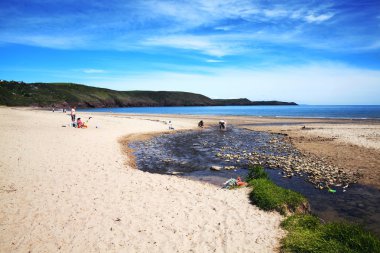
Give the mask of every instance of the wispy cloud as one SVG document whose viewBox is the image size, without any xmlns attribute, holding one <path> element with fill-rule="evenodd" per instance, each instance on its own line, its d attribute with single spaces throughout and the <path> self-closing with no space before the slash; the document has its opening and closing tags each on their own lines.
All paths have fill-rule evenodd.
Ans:
<svg viewBox="0 0 380 253">
<path fill-rule="evenodd" d="M 206 62 L 211 63 L 218 63 L 225 62 L 223 60 L 209 59 L 207 59 Z"/>
<path fill-rule="evenodd" d="M 222 57 L 226 55 L 235 54 L 240 50 L 239 46 L 239 42 L 235 40 L 232 44 L 224 41 L 224 37 L 213 35 L 209 36 L 177 35 L 171 36 L 165 36 L 150 38 L 143 42 L 143 45 L 154 46 L 171 47 L 180 49 L 195 50 L 199 51 L 203 53 L 211 56 Z"/>
<path fill-rule="evenodd" d="M 53 1 L 42 2 L 37 0 L 31 0 L 26 4 L 18 3 L 11 5 L 4 4 L 0 10 L 0 21 L 3 25 L 0 34 L 0 42 L 18 43 L 60 48 L 93 48 L 120 49 L 146 47 L 165 46 L 192 50 L 215 56 L 222 56 L 228 54 L 239 54 L 243 50 L 232 50 L 233 42 L 248 48 L 255 39 L 240 41 L 228 41 L 221 36 L 213 38 L 213 41 L 206 41 L 200 37 L 214 35 L 215 32 L 222 32 L 227 36 L 234 34 L 245 35 L 241 37 L 249 38 L 251 34 L 262 32 L 268 34 L 273 34 L 273 38 L 295 28 L 300 29 L 300 34 L 292 40 L 307 48 L 308 34 L 313 33 L 313 41 L 335 41 L 335 30 L 340 29 L 339 36 L 344 36 L 342 26 L 360 26 L 362 31 L 367 28 L 360 22 L 355 23 L 350 12 L 343 9 L 341 5 L 336 7 L 332 4 L 297 1 L 290 1 L 283 4 L 272 4 L 266 1 L 230 0 L 218 0 L 212 1 L 194 0 L 175 2 L 168 0 L 157 0 L 137 1 L 124 3 L 116 1 L 107 2 L 107 4 L 97 1 L 88 2 L 83 1 L 63 2 L 59 4 Z M 339 11 L 339 25 L 322 27 L 331 31 L 330 35 L 319 38 L 316 34 L 322 30 L 318 25 L 333 20 Z M 364 47 L 372 42 L 375 36 L 357 42 L 358 46 Z M 187 37 L 189 41 L 180 40 Z M 45 6 L 42 10 L 37 6 Z M 84 10 L 78 12 L 78 7 Z M 271 43 L 277 42 L 274 38 Z M 379 14 L 374 14 L 375 19 Z"/>
<path fill-rule="evenodd" d="M 326 14 L 317 15 L 311 14 L 306 16 L 305 19 L 307 22 L 311 23 L 315 22 L 318 23 L 323 22 L 327 20 L 328 20 L 334 16 L 334 14 L 332 13 L 328 13 Z"/>
<path fill-rule="evenodd" d="M 380 40 L 376 40 L 378 41 L 374 41 L 373 43 L 366 45 L 364 47 L 360 47 L 356 49 L 358 50 L 365 51 L 371 50 L 375 50 L 380 49 Z"/>
<path fill-rule="evenodd" d="M 221 27 L 216 27 L 213 29 L 218 30 L 225 31 L 229 31 L 233 29 L 233 26 L 219 26 Z"/>
<path fill-rule="evenodd" d="M 83 72 L 87 74 L 98 74 L 107 73 L 107 71 L 100 69 L 94 69 L 90 68 L 88 69 L 83 69 Z"/>
<path fill-rule="evenodd" d="M 379 15 L 374 2 L 370 1 L 360 2 L 349 0 L 343 4 L 335 2 L 290 0 L 285 2 L 238 0 L 184 0 L 106 1 L 56 1 L 24 0 L 12 1 L 6 0 L 0 2 L 0 50 L 10 44 L 17 44 L 61 50 L 101 52 L 98 61 L 105 65 L 90 65 L 86 62 L 76 68 L 87 74 L 105 74 L 102 69 L 118 68 L 113 66 L 105 66 L 109 62 L 101 57 L 107 53 L 120 53 L 120 57 L 116 60 L 117 64 L 124 61 L 133 66 L 138 62 L 145 67 L 144 61 L 155 62 L 165 71 L 164 64 L 195 68 L 206 66 L 242 65 L 253 62 L 257 66 L 278 64 L 279 60 L 288 63 L 303 57 L 303 61 L 320 60 L 336 60 L 356 64 L 358 54 L 366 53 L 370 56 L 364 56 L 374 67 L 374 55 L 379 53 L 380 45 L 379 40 L 380 36 Z"/>
<path fill-rule="evenodd" d="M 21 44 L 33 46 L 37 46 L 51 48 L 62 49 L 85 48 L 88 42 L 88 38 L 80 36 L 72 36 L 74 37 L 58 35 L 54 36 L 48 35 L 32 35 L 34 34 L 29 35 L 17 34 L 13 35 L 9 34 L 2 36 L 3 43 L 7 42 L 8 43 Z"/>
<path fill-rule="evenodd" d="M 181 87 L 187 87 L 186 91 L 200 93 L 212 97 L 228 98 L 229 97 L 246 97 L 252 100 L 271 100 L 294 101 L 299 103 L 314 104 L 347 104 L 348 101 L 353 104 L 380 104 L 380 91 L 379 87 L 380 71 L 369 70 L 347 66 L 341 64 L 325 62 L 315 62 L 307 65 L 283 67 L 279 66 L 265 69 L 247 68 L 242 69 L 230 68 L 216 68 L 212 74 L 187 74 L 172 72 L 160 72 L 152 73 L 149 77 L 145 75 L 126 77 L 124 76 L 116 77 L 109 83 L 110 87 L 122 90 L 126 82 L 130 89 L 151 89 L 155 87 L 160 90 L 185 90 Z M 233 89 L 231 89 L 231 84 L 234 84 Z M 177 86 L 180 82 L 181 86 Z"/>
</svg>

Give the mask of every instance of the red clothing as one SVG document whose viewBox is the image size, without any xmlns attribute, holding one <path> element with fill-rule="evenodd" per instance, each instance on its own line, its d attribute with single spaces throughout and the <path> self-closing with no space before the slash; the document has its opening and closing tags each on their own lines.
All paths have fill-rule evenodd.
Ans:
<svg viewBox="0 0 380 253">
<path fill-rule="evenodd" d="M 78 128 L 82 128 L 84 124 L 83 123 L 81 120 L 77 120 L 77 126 Z"/>
</svg>

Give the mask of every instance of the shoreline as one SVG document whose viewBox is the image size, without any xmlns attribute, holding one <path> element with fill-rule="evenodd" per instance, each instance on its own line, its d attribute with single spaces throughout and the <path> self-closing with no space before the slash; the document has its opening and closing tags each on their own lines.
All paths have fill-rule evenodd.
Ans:
<svg viewBox="0 0 380 253">
<path fill-rule="evenodd" d="M 376 123 L 380 124 L 380 118 L 360 118 L 338 117 L 305 117 L 293 116 L 295 117 L 289 116 L 267 116 L 245 115 L 237 115 L 227 114 L 223 115 L 213 114 L 170 114 L 138 113 L 134 113 L 108 112 L 99 112 L 83 111 L 79 110 L 79 112 L 92 113 L 108 115 L 115 115 L 136 116 L 138 117 L 143 116 L 158 117 L 162 118 L 169 117 L 182 117 L 187 118 L 191 117 L 198 118 L 246 118 L 268 120 L 297 120 L 295 121 L 304 120 L 311 122 L 315 120 L 329 121 L 338 122 L 342 122 L 348 121 L 345 123 Z"/>
<path fill-rule="evenodd" d="M 111 115 L 119 115 L 143 117 L 144 116 L 166 118 L 174 117 L 193 118 L 220 118 L 249 118 L 259 120 L 261 119 L 266 120 L 288 120 L 297 121 L 304 120 L 311 123 L 316 120 L 320 120 L 324 123 L 348 123 L 346 124 L 355 123 L 371 123 L 380 124 L 380 118 L 371 118 L 367 117 L 361 118 L 339 117 L 310 117 L 288 116 L 263 116 L 251 115 L 215 114 L 178 114 L 146 113 L 135 113 L 110 112 L 105 112 L 87 111 L 80 108 L 76 112 L 88 114 Z M 51 108 L 31 107 L 14 107 L 0 106 L 0 107 L 16 109 L 29 110 L 46 111 L 51 112 Z M 63 113 L 59 109 L 56 113 Z M 325 121 L 332 121 L 330 122 L 323 122 Z M 182 107 L 188 107 L 187 105 Z M 138 107 L 132 107 L 135 108 L 140 108 Z M 69 113 L 69 111 L 66 112 Z"/>
<path fill-rule="evenodd" d="M 218 121 L 222 118 L 229 123 L 241 128 L 272 133 L 284 134 L 289 136 L 289 142 L 306 155 L 309 154 L 321 159 L 326 159 L 334 165 L 350 173 L 357 168 L 359 168 L 364 177 L 358 182 L 360 183 L 380 189 L 380 159 L 378 162 L 376 157 L 380 157 L 380 119 L 350 119 L 328 118 L 303 118 L 244 116 L 230 116 L 220 117 L 220 115 L 199 115 L 177 114 L 155 114 L 92 112 L 90 113 L 95 114 L 125 118 L 133 118 L 157 121 L 165 124 L 170 120 L 175 123 L 177 121 L 183 121 L 194 124 L 191 128 L 196 129 L 197 120 L 211 121 L 212 125 L 216 125 Z M 372 128 L 375 133 L 375 141 L 368 146 L 368 141 L 356 138 L 360 135 L 359 131 L 362 126 L 363 129 Z M 353 134 L 355 138 L 351 138 L 350 133 L 337 133 L 343 136 L 336 136 L 337 131 L 333 129 L 329 132 L 324 130 L 328 129 L 332 126 L 344 126 L 341 128 L 348 128 L 352 125 L 360 128 Z M 361 158 L 356 162 L 350 160 L 351 157 Z M 308 129 L 301 131 L 302 127 L 305 125 L 313 130 Z M 321 128 L 322 132 L 314 131 L 314 128 Z M 28 111 L 29 107 L 24 108 Z"/>
</svg>

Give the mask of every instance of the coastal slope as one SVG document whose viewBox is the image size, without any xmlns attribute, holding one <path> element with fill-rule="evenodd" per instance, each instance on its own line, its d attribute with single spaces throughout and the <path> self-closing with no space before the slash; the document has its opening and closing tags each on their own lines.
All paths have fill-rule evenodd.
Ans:
<svg viewBox="0 0 380 253">
<path fill-rule="evenodd" d="M 0 81 L 0 105 L 13 106 L 55 107 L 60 108 L 72 106 L 83 108 L 117 107 L 168 106 L 213 106 L 236 105 L 297 105 L 293 102 L 265 101 L 251 101 L 247 99 L 212 99 L 206 96 L 199 94 L 187 92 L 173 91 L 120 91 L 77 84 L 69 83 L 29 83 L 10 81 Z"/>
</svg>

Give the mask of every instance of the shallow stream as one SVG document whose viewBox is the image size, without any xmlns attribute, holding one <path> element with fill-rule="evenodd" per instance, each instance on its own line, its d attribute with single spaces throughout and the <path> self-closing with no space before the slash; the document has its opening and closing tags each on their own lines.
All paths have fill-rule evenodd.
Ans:
<svg viewBox="0 0 380 253">
<path fill-rule="evenodd" d="M 246 176 L 249 161 L 243 157 L 248 152 L 254 152 L 269 155 L 293 156 L 299 155 L 299 151 L 294 148 L 280 135 L 229 127 L 227 131 L 220 131 L 216 129 L 204 129 L 197 131 L 188 131 L 162 135 L 149 140 L 130 143 L 130 147 L 134 149 L 138 169 L 152 173 L 171 174 L 202 181 L 222 187 L 226 179 Z M 307 175 L 296 175 L 290 178 L 284 176 L 282 169 L 270 169 L 266 169 L 273 182 L 280 186 L 297 191 L 308 198 L 312 211 L 321 218 L 328 221 L 336 220 L 341 218 L 364 225 L 368 229 L 380 235 L 380 190 L 360 184 L 354 184 L 345 189 L 335 187 L 336 193 L 331 193 L 326 190 L 316 189 L 314 185 L 306 181 Z M 239 155 L 243 158 L 227 160 L 220 156 L 227 153 Z M 210 170 L 212 166 L 220 170 Z M 272 143 L 275 137 L 276 142 Z"/>
</svg>

